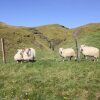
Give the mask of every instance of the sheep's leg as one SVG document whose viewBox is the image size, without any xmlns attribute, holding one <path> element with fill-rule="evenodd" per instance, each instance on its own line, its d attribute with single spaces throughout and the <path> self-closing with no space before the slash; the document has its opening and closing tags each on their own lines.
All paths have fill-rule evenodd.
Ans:
<svg viewBox="0 0 100 100">
<path fill-rule="evenodd" d="M 91 57 L 91 60 L 95 62 L 97 59 L 96 57 Z"/>
<path fill-rule="evenodd" d="M 98 61 L 98 57 L 95 57 L 95 60 Z"/>
<path fill-rule="evenodd" d="M 64 63 L 65 59 L 63 56 L 63 61 Z"/>
<path fill-rule="evenodd" d="M 62 58 L 64 63 L 64 61 L 65 61 L 63 56 Z"/>
<path fill-rule="evenodd" d="M 17 60 L 17 63 L 21 62 L 19 61 L 21 60 Z"/>
<path fill-rule="evenodd" d="M 23 63 L 21 60 L 21 65 Z"/>
<path fill-rule="evenodd" d="M 86 59 L 86 56 L 84 55 L 83 54 L 82 59 Z"/>
<path fill-rule="evenodd" d="M 98 57 L 95 57 L 96 61 L 98 61 Z"/>
<path fill-rule="evenodd" d="M 87 56 L 85 58 L 87 61 Z"/>
<path fill-rule="evenodd" d="M 74 57 L 75 61 L 77 60 L 76 56 Z"/>
<path fill-rule="evenodd" d="M 17 60 L 17 63 L 21 62 L 22 64 L 22 60 Z"/>
<path fill-rule="evenodd" d="M 67 56 L 66 58 L 67 62 L 69 60 Z"/>
<path fill-rule="evenodd" d="M 93 61 L 95 62 L 96 60 L 94 57 Z"/>
<path fill-rule="evenodd" d="M 87 56 L 85 55 L 84 56 L 84 57 L 87 61 Z"/>
<path fill-rule="evenodd" d="M 19 63 L 18 59 L 17 62 L 18 63 Z"/>
<path fill-rule="evenodd" d="M 72 56 L 68 58 L 70 59 L 71 61 Z"/>
<path fill-rule="evenodd" d="M 71 57 L 66 57 L 67 61 L 70 61 L 71 59 Z"/>
</svg>

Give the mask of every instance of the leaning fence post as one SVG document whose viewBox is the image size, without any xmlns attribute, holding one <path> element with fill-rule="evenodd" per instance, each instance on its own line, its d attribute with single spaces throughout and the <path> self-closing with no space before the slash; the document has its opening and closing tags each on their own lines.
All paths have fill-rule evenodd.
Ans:
<svg viewBox="0 0 100 100">
<path fill-rule="evenodd" d="M 5 39 L 1 38 L 1 43 L 2 53 L 3 59 L 3 63 L 6 63 L 5 54 L 5 49 L 4 44 L 4 40 Z"/>
<path fill-rule="evenodd" d="M 76 47 L 76 49 L 77 53 L 76 51 L 77 56 L 77 60 L 79 63 L 80 59 L 80 56 L 78 43 L 77 39 L 77 35 L 80 31 L 81 30 L 77 30 L 73 32 L 73 36 L 75 41 Z"/>
</svg>

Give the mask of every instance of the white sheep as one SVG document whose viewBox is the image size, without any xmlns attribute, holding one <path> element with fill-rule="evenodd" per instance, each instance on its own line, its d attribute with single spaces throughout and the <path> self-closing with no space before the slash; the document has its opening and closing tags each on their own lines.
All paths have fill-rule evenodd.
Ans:
<svg viewBox="0 0 100 100">
<path fill-rule="evenodd" d="M 18 49 L 16 54 L 14 56 L 14 60 L 18 62 L 16 63 L 21 62 L 23 61 L 23 49 Z"/>
<path fill-rule="evenodd" d="M 80 48 L 81 53 L 83 54 L 86 59 L 87 59 L 87 56 L 92 57 L 96 59 L 98 62 L 99 54 L 99 49 L 98 48 L 85 45 L 81 45 Z"/>
<path fill-rule="evenodd" d="M 70 48 L 65 48 L 67 49 L 61 48 L 59 48 L 59 53 L 61 57 L 65 58 L 69 58 L 71 61 L 71 59 L 73 56 L 76 61 L 76 55 L 74 49 Z"/>
<path fill-rule="evenodd" d="M 23 56 L 23 60 L 26 61 L 34 61 L 35 60 L 36 54 L 35 49 L 31 48 L 26 48 L 24 51 Z"/>
</svg>

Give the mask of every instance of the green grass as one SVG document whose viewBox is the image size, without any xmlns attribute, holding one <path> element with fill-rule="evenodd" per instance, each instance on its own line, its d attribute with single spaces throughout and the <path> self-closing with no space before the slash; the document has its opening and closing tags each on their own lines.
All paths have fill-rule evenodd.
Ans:
<svg viewBox="0 0 100 100">
<path fill-rule="evenodd" d="M 65 61 L 63 62 L 61 58 L 59 56 L 57 52 L 46 52 L 45 55 L 43 53 L 46 51 L 37 51 L 37 61 L 33 63 L 26 63 L 18 64 L 12 60 L 10 60 L 6 63 L 8 64 L 4 64 L 0 61 L 1 62 L 0 67 L 0 100 L 96 100 L 96 94 L 99 92 L 100 95 L 100 59 L 99 62 L 93 62 L 89 60 L 85 61 L 86 60 L 82 60 L 80 63 L 73 61 L 75 60 L 69 61 Z"/>
<path fill-rule="evenodd" d="M 34 34 L 33 36 L 32 31 L 29 31 L 30 29 L 23 27 L 15 27 L 7 25 L 3 23 L 0 23 L 0 38 L 2 37 L 6 38 L 5 44 L 6 48 L 6 53 L 7 63 L 3 64 L 1 57 L 1 48 L 0 51 L 0 100 L 93 100 L 100 99 L 100 58 L 98 62 L 94 62 L 89 59 L 87 60 L 82 59 L 79 63 L 75 61 L 72 58 L 72 61 L 64 61 L 64 63 L 58 53 L 58 48 L 61 47 L 67 48 L 68 47 L 73 47 L 75 50 L 75 42 L 73 39 L 71 33 L 75 30 L 73 29 L 68 29 L 56 24 L 52 25 L 48 25 L 35 28 L 41 32 L 50 39 L 54 38 L 55 39 L 62 39 L 66 38 L 61 44 L 56 46 L 55 51 L 48 49 L 48 45 L 46 41 L 38 35 Z M 78 36 L 78 44 L 86 44 L 92 46 L 98 47 L 100 50 L 100 29 L 99 27 L 100 23 L 96 24 L 91 24 L 84 26 L 78 28 L 81 29 L 81 33 Z M 28 62 L 27 64 L 26 62 L 17 64 L 18 63 L 14 62 L 13 57 L 18 47 L 21 48 L 28 47 L 32 47 L 36 49 L 36 62 L 32 63 Z M 37 43 L 34 43 L 34 35 L 36 39 L 35 42 Z M 40 48 L 42 44 L 43 48 Z M 35 29 L 30 28 L 33 30 Z"/>
</svg>

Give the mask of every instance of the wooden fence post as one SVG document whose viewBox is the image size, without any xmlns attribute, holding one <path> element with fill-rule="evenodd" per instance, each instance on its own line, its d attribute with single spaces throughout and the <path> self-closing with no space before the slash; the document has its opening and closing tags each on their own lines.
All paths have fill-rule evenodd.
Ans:
<svg viewBox="0 0 100 100">
<path fill-rule="evenodd" d="M 76 47 L 76 52 L 77 56 L 76 54 L 77 58 L 78 63 L 80 60 L 80 54 L 79 47 L 77 39 L 75 39 Z"/>
<path fill-rule="evenodd" d="M 5 49 L 4 44 L 4 40 L 5 39 L 1 38 L 1 45 L 3 58 L 3 63 L 5 64 L 6 63 L 5 54 Z"/>
<path fill-rule="evenodd" d="M 79 63 L 80 59 L 80 55 L 78 43 L 77 38 L 77 36 L 80 31 L 81 30 L 77 30 L 73 32 L 73 36 L 75 41 L 76 47 L 77 60 Z"/>
</svg>

